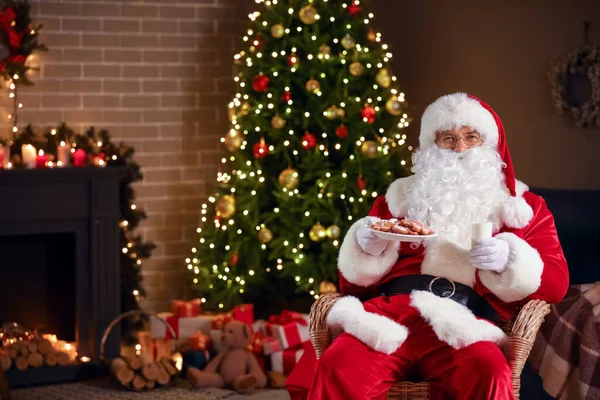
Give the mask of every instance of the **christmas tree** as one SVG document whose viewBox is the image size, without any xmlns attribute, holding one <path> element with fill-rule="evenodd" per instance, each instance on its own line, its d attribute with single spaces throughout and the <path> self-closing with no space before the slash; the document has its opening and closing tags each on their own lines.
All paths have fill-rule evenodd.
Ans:
<svg viewBox="0 0 600 400">
<path fill-rule="evenodd" d="M 279 302 L 289 300 L 301 292 L 317 298 L 319 294 L 334 290 L 337 279 L 336 261 L 342 237 L 354 220 L 367 214 L 375 198 L 384 192 L 393 179 L 407 174 L 411 147 L 406 146 L 403 131 L 409 122 L 405 109 L 404 94 L 399 89 L 388 65 L 392 57 L 380 34 L 372 28 L 373 14 L 366 12 L 360 1 L 324 0 L 256 0 L 262 4 L 261 10 L 250 14 L 250 26 L 244 39 L 244 49 L 235 55 L 237 92 L 229 106 L 230 130 L 221 140 L 228 152 L 222 160 L 224 171 L 218 174 L 218 190 L 202 208 L 202 226 L 198 229 L 199 239 L 186 263 L 196 289 L 201 292 L 208 308 L 227 308 L 239 302 Z"/>
</svg>

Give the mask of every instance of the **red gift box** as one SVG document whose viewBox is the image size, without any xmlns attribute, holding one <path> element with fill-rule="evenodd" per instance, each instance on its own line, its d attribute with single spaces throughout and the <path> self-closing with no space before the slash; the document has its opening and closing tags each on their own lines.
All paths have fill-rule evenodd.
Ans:
<svg viewBox="0 0 600 400">
<path fill-rule="evenodd" d="M 268 323 L 265 324 L 265 329 L 266 335 L 274 337 L 280 341 L 283 349 L 291 348 L 309 340 L 308 319 L 308 315 L 286 310 L 285 310 L 278 316 L 271 316 Z"/>
<path fill-rule="evenodd" d="M 198 298 L 189 301 L 177 300 L 177 299 L 172 301 L 172 312 L 175 316 L 180 317 L 190 317 L 197 316 L 201 314 L 201 300 Z"/>
<path fill-rule="evenodd" d="M 211 329 L 214 330 L 222 330 L 227 322 L 233 320 L 233 316 L 231 312 L 227 313 L 223 313 L 219 314 L 213 316 L 211 323 Z"/>
<path fill-rule="evenodd" d="M 252 304 L 240 304 L 242 305 L 237 305 L 233 307 L 232 313 L 233 319 L 243 322 L 250 325 L 254 324 L 254 312 Z"/>
<path fill-rule="evenodd" d="M 212 341 L 210 337 L 202 332 L 198 331 L 192 335 L 189 339 L 189 349 L 197 351 L 205 351 L 210 349 L 212 345 Z"/>
<path fill-rule="evenodd" d="M 176 338 L 183 339 L 187 339 L 196 332 L 201 331 L 206 334 L 210 333 L 212 323 L 214 316 L 206 315 L 201 315 L 193 317 L 178 317 L 170 313 L 159 313 L 157 318 L 154 317 L 150 318 L 150 331 L 153 338 L 165 338 L 170 339 L 174 338 L 172 331 L 174 332 Z M 165 322 L 169 325 L 171 329 L 166 326 Z"/>
<path fill-rule="evenodd" d="M 265 337 L 263 340 L 263 347 L 262 345 L 264 355 L 269 355 L 275 352 L 283 350 L 281 342 L 277 339 L 273 337 Z"/>
<path fill-rule="evenodd" d="M 302 344 L 302 345 L 276 352 L 270 355 L 271 363 L 271 370 L 281 372 L 286 375 L 290 374 L 303 354 L 305 349 L 304 347 L 306 343 Z"/>
</svg>

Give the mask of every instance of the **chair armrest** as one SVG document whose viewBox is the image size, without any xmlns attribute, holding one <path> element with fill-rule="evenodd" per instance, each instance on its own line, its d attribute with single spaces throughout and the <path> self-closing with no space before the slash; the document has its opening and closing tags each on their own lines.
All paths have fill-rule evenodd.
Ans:
<svg viewBox="0 0 600 400">
<path fill-rule="evenodd" d="M 520 376 L 534 343 L 536 336 L 545 317 L 549 313 L 551 308 L 549 304 L 541 300 L 531 300 L 521 309 L 514 322 L 509 340 L 509 349 L 508 360 L 512 373 L 513 386 L 518 399 L 520 385 Z"/>
<path fill-rule="evenodd" d="M 333 305 L 342 295 L 338 293 L 330 293 L 321 295 L 313 304 L 309 314 L 309 333 L 312 344 L 315 350 L 317 359 L 319 358 L 331 342 L 332 336 L 328 329 L 326 321 L 327 315 Z"/>
</svg>

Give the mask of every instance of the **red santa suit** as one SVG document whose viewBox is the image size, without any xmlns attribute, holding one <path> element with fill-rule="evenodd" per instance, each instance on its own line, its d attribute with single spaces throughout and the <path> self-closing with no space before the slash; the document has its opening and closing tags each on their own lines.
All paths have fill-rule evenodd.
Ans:
<svg viewBox="0 0 600 400">
<path fill-rule="evenodd" d="M 428 246 L 390 241 L 380 255 L 374 256 L 364 252 L 358 243 L 356 232 L 365 221 L 359 220 L 348 231 L 340 249 L 338 266 L 341 293 L 348 296 L 337 301 L 328 317 L 328 323 L 343 327 L 345 332 L 338 336 L 317 362 L 314 352 L 306 352 L 289 378 L 287 387 L 292 399 L 348 400 L 353 399 L 384 399 L 389 388 L 396 381 L 414 378 L 431 383 L 431 399 L 453 398 L 460 399 L 514 399 L 511 375 L 505 356 L 498 345 L 506 339 L 504 333 L 492 322 L 475 316 L 470 309 L 448 298 L 444 298 L 425 290 L 416 290 L 409 294 L 378 296 L 381 286 L 392 279 L 408 275 L 425 274 L 444 278 L 469 286 L 492 306 L 503 320 L 514 315 L 518 307 L 531 299 L 542 299 L 551 303 L 559 302 L 566 292 L 568 284 L 568 268 L 557 236 L 553 217 L 542 198 L 528 191 L 527 185 L 515 180 L 503 126 L 495 112 L 480 100 L 462 93 L 442 97 L 428 107 L 423 116 L 420 139 L 421 148 L 434 145 L 436 131 L 453 126 L 470 126 L 482 134 L 488 144 L 494 145 L 505 165 L 504 172 L 506 188 L 511 195 L 494 211 L 500 218 L 494 237 L 508 243 L 509 259 L 503 272 L 477 270 L 469 261 L 469 252 L 446 243 Z M 378 197 L 368 215 L 385 219 L 406 217 L 408 210 L 407 198 L 415 176 L 399 179 L 392 183 L 384 196 Z M 361 304 L 357 298 L 371 298 Z"/>
</svg>

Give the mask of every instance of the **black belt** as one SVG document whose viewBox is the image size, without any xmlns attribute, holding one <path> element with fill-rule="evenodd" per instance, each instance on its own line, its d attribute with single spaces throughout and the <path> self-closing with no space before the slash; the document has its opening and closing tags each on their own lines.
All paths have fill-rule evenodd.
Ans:
<svg viewBox="0 0 600 400">
<path fill-rule="evenodd" d="M 381 286 L 379 291 L 380 295 L 389 297 L 402 294 L 409 294 L 414 290 L 420 290 L 430 292 L 440 297 L 450 299 L 468 308 L 478 317 L 498 323 L 498 315 L 494 308 L 481 296 L 474 292 L 472 288 L 468 286 L 443 277 L 437 277 L 429 275 L 407 275 L 392 279 Z"/>
</svg>

